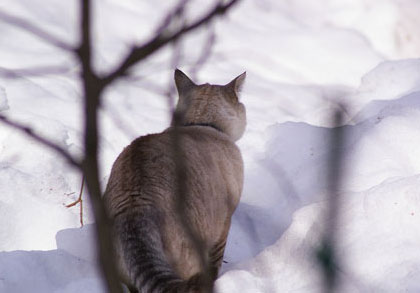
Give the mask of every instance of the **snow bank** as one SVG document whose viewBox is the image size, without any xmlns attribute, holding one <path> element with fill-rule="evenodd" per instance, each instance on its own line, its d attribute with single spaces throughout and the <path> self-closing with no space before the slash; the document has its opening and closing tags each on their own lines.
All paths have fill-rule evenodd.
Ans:
<svg viewBox="0 0 420 293">
<path fill-rule="evenodd" d="M 328 168 L 328 159 L 333 148 L 330 144 L 332 128 L 315 126 L 304 122 L 287 122 L 274 124 L 266 132 L 267 141 L 265 149 L 258 159 L 254 159 L 253 164 L 247 169 L 243 197 L 233 220 L 233 227 L 226 257 L 232 262 L 247 259 L 278 239 L 291 222 L 291 216 L 294 211 L 301 207 L 324 199 L 329 185 L 326 176 Z M 348 97 L 365 97 L 365 107 L 360 111 L 354 113 L 355 118 L 350 120 L 358 123 L 341 127 L 345 137 L 342 151 L 345 164 L 342 191 L 360 191 L 367 190 L 389 179 L 410 176 L 420 173 L 420 154 L 417 147 L 420 143 L 420 131 L 417 127 L 420 122 L 420 93 L 418 89 L 418 82 L 408 81 L 403 77 L 412 75 L 412 69 L 419 66 L 419 60 L 408 60 L 383 63 L 362 79 L 362 84 L 354 95 Z M 375 91 L 366 91 L 368 81 L 382 82 L 384 76 L 397 81 L 385 83 L 388 91 L 394 93 L 394 99 L 380 95 Z M 393 78 L 389 74 L 389 68 L 393 68 Z M 384 100 L 374 100 L 382 96 Z"/>
<path fill-rule="evenodd" d="M 82 228 L 66 229 L 58 231 L 56 238 L 57 250 L 39 251 L 34 250 L 22 251 L 0 252 L 0 292 L 26 292 L 29 290 L 32 292 L 53 292 L 57 293 L 72 292 L 104 292 L 104 287 L 100 278 L 96 265 L 97 261 L 94 240 L 94 233 L 92 225 L 86 225 Z"/>
<path fill-rule="evenodd" d="M 398 291 L 417 292 L 420 286 L 416 280 L 420 277 L 420 258 L 417 248 L 420 244 L 420 232 L 418 228 L 418 220 L 420 208 L 420 175 L 400 179 L 389 180 L 364 192 L 340 194 L 341 201 L 340 216 L 336 233 L 338 237 L 337 254 L 340 266 L 341 292 L 394 292 Z M 328 202 L 324 201 L 303 207 L 294 214 L 292 224 L 275 244 L 267 248 L 251 261 L 246 262 L 225 273 L 217 282 L 219 292 L 323 292 L 319 274 L 319 267 L 315 260 L 315 253 L 320 245 L 320 237 L 323 233 L 323 218 Z"/>
<path fill-rule="evenodd" d="M 58 293 L 71 292 L 88 292 L 97 293 L 104 292 L 104 288 L 94 265 L 90 263 L 75 257 L 61 250 L 53 250 L 49 251 L 24 251 L 0 252 L 0 262 L 1 260 L 0 273 L 1 277 L 0 284 L 0 292 L 54 292 Z"/>
<path fill-rule="evenodd" d="M 419 208 L 420 140 L 420 92 L 419 59 L 389 60 L 404 57 L 419 57 L 419 3 L 414 0 L 380 0 L 325 1 L 320 5 L 301 0 L 291 1 L 243 1 L 225 20 L 215 24 L 216 40 L 213 54 L 196 77 L 195 81 L 223 84 L 246 69 L 248 76 L 242 99 L 247 108 L 248 124 L 246 133 L 239 143 L 245 162 L 245 183 L 243 197 L 233 219 L 221 277 L 216 283 L 219 292 L 316 292 L 322 289 L 319 269 L 313 258 L 324 225 L 321 218 L 328 203 L 326 192 L 329 184 L 326 179 L 327 159 L 334 147 L 328 143 L 332 132 L 331 111 L 346 107 L 343 129 L 344 179 L 340 189 L 342 203 L 338 230 L 340 234 L 338 250 L 342 266 L 342 292 L 417 292 L 420 262 L 416 252 L 420 238 L 415 226 Z M 63 206 L 77 199 L 81 177 L 63 161 L 31 140 L 0 124 L 0 292 L 104 292 L 97 273 L 91 225 L 79 230 L 79 207 L 68 209 Z M 19 68 L 50 64 L 67 67 L 66 74 L 26 78 L 0 79 L 0 112 L 28 125 L 76 155 L 80 153 L 82 142 L 80 88 L 74 73 L 78 66 L 70 56 L 11 26 L 2 26 L 3 37 L 0 41 L 0 63 L 2 67 Z M 162 97 L 161 89 L 173 84 L 173 70 L 169 50 L 163 50 L 138 68 L 131 80 L 121 80 L 106 92 L 100 115 L 102 132 L 100 153 L 101 183 L 105 185 L 112 164 L 121 149 L 137 136 L 163 130 L 169 123 L 169 101 Z M 134 43 L 145 39 L 163 11 L 174 5 L 174 1 L 155 3 L 111 0 L 96 3 L 97 13 L 95 31 L 95 66 L 100 72 L 112 69 Z M 72 44 L 77 43 L 77 7 L 72 3 L 49 1 L 40 4 L 30 0 L 21 0 L 1 8 L 34 21 L 43 28 Z M 178 65 L 189 72 L 198 58 L 197 44 L 204 44 L 207 36 L 203 30 L 184 42 L 185 51 Z M 86 224 L 94 221 L 88 204 L 84 211 Z M 194 16 L 201 2 L 194 2 L 189 11 Z"/>
</svg>

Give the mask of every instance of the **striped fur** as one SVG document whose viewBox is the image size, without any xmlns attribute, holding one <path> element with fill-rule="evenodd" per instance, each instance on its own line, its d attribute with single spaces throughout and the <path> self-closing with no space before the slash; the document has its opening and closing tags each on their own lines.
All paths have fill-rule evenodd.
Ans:
<svg viewBox="0 0 420 293">
<path fill-rule="evenodd" d="M 201 252 L 210 263 L 208 272 L 203 272 L 195 246 L 180 220 L 176 203 L 177 170 L 174 155 L 173 126 L 161 133 L 141 137 L 132 142 L 119 156 L 113 166 L 104 197 L 105 204 L 109 215 L 113 221 L 113 229 L 118 265 L 122 280 L 126 283 L 132 292 L 149 293 L 197 293 L 202 292 L 206 273 L 210 273 L 210 277 L 213 282 L 221 265 L 232 214 L 238 204 L 243 185 L 243 165 L 240 153 L 234 142 L 242 136 L 246 124 L 244 107 L 239 101 L 237 95 L 244 78 L 243 74 L 225 86 L 206 85 L 196 85 L 182 72 L 176 70 L 175 79 L 180 97 L 177 110 L 182 112 L 182 126 L 176 126 L 183 162 L 185 169 L 185 183 L 184 206 L 185 216 L 194 234 L 204 245 Z"/>
</svg>

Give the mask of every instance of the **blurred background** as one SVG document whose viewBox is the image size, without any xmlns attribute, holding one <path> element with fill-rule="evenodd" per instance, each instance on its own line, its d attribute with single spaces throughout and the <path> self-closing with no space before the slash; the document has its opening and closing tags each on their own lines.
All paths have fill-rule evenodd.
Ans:
<svg viewBox="0 0 420 293">
<path fill-rule="evenodd" d="M 168 126 L 175 101 L 173 71 L 179 67 L 198 83 L 225 84 L 245 70 L 248 75 L 241 99 L 246 106 L 248 123 L 246 133 L 238 143 L 245 162 L 245 183 L 242 199 L 234 216 L 221 275 L 216 287 L 217 292 L 324 292 L 323 271 L 315 256 L 329 222 L 335 220 L 335 254 L 339 260 L 337 292 L 418 292 L 420 273 L 420 230 L 417 225 L 420 212 L 420 152 L 420 123 L 420 1 L 413 0 L 241 0 L 226 13 L 157 51 L 133 67 L 129 73 L 106 88 L 100 108 L 99 144 L 100 182 L 105 187 L 112 164 L 122 149 L 138 136 L 162 131 Z M 77 199 L 82 176 L 57 155 L 13 128 L 0 124 L 0 281 L 0 292 L 103 292 L 104 288 L 97 273 L 92 237 L 93 214 L 88 202 L 83 206 L 85 227 L 80 229 L 80 208 L 64 206 Z M 29 127 L 39 134 L 55 142 L 75 156 L 83 154 L 81 66 L 74 53 L 39 36 L 37 32 L 42 31 L 70 47 L 79 46 L 79 1 L 39 0 L 5 0 L 0 6 L 0 114 Z M 133 47 L 145 43 L 157 33 L 166 16 L 178 5 L 179 1 L 97 0 L 92 3 L 92 26 L 93 68 L 100 75 L 105 75 L 117 68 Z M 187 1 L 183 14 L 168 26 L 167 33 L 204 16 L 218 1 Z M 330 182 L 331 156 L 339 148 L 339 185 Z M 334 220 L 327 216 L 332 192 L 339 197 L 339 215 Z M 331 140 L 339 125 L 343 139 L 337 145 Z M 338 110 L 343 116 L 338 125 L 331 117 Z"/>
</svg>

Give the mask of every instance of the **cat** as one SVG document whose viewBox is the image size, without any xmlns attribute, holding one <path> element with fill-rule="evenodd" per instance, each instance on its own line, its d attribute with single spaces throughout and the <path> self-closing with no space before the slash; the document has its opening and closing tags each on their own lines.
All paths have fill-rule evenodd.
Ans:
<svg viewBox="0 0 420 293">
<path fill-rule="evenodd" d="M 113 165 L 111 173 L 104 196 L 104 202 L 113 224 L 117 262 L 122 279 L 131 292 L 205 292 L 206 277 L 212 283 L 216 278 L 221 265 L 232 215 L 239 201 L 243 185 L 243 161 L 239 150 L 235 143 L 244 133 L 246 125 L 246 110 L 238 97 L 246 76 L 245 72 L 224 86 L 207 84 L 197 85 L 186 75 L 177 68 L 174 75 L 179 98 L 171 126 L 161 133 L 147 135 L 136 139 L 122 151 Z M 181 191 L 182 195 L 177 195 L 177 191 Z M 207 265 L 203 267 L 203 259 Z"/>
</svg>

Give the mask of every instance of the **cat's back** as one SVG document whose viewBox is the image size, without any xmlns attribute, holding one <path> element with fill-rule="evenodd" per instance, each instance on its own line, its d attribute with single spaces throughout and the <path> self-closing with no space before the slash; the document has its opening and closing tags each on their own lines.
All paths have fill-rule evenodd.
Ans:
<svg viewBox="0 0 420 293">
<path fill-rule="evenodd" d="M 227 135 L 209 126 L 184 126 L 175 128 L 171 127 L 161 133 L 143 136 L 138 138 L 125 148 L 114 163 L 107 188 L 106 197 L 137 197 L 142 198 L 149 197 L 154 200 L 167 202 L 167 197 L 172 196 L 176 182 L 177 163 L 181 162 L 186 174 L 186 183 L 191 192 L 201 192 L 212 189 L 216 186 L 228 186 L 228 193 L 239 198 L 243 180 L 243 163 L 239 149 Z M 119 208 L 115 207 L 110 210 L 118 214 Z"/>
</svg>

